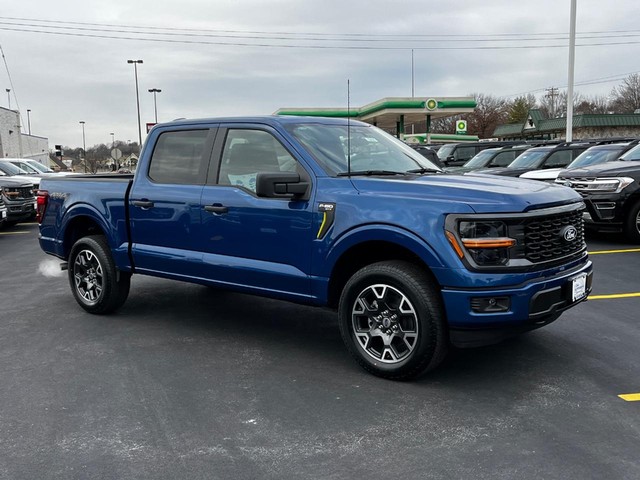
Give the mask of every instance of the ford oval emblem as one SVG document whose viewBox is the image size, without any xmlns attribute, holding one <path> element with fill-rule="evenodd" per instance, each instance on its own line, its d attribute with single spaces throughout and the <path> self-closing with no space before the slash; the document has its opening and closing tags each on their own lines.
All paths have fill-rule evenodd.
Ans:
<svg viewBox="0 0 640 480">
<path fill-rule="evenodd" d="M 563 240 L 568 243 L 573 241 L 577 238 L 578 234 L 577 230 L 574 226 L 570 225 L 565 227 L 560 231 L 560 234 Z"/>
</svg>

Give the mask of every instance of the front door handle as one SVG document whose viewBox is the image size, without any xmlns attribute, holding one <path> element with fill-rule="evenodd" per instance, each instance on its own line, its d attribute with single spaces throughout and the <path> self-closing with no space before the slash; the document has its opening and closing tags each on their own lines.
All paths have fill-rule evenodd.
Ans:
<svg viewBox="0 0 640 480">
<path fill-rule="evenodd" d="M 154 207 L 154 203 L 153 201 L 143 200 L 136 200 L 132 202 L 134 206 L 143 208 L 144 209 L 148 209 Z"/>
<path fill-rule="evenodd" d="M 212 205 L 208 205 L 204 207 L 205 211 L 216 214 L 224 214 L 228 212 L 228 207 L 222 205 L 222 204 L 217 203 Z"/>
</svg>

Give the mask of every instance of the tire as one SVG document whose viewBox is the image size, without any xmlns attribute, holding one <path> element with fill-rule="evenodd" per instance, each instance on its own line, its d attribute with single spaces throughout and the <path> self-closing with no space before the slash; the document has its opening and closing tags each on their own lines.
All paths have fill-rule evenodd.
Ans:
<svg viewBox="0 0 640 480">
<path fill-rule="evenodd" d="M 128 296 L 130 285 L 131 274 L 117 270 L 113 261 L 109 247 L 104 236 L 100 235 L 82 237 L 75 243 L 71 250 L 68 261 L 68 276 L 71 289 L 76 300 L 83 309 L 92 314 L 105 314 L 113 312 L 123 305 Z"/>
<path fill-rule="evenodd" d="M 387 379 L 404 380 L 413 378 L 436 368 L 445 357 L 448 345 L 445 324 L 445 316 L 442 301 L 433 279 L 424 271 L 411 263 L 403 261 L 386 261 L 369 265 L 356 272 L 346 284 L 339 301 L 339 324 L 342 337 L 350 353 L 363 368 L 373 374 Z"/>
<path fill-rule="evenodd" d="M 627 219 L 625 225 L 625 234 L 629 240 L 635 243 L 640 243 L 640 200 L 637 203 L 633 205 L 628 214 Z"/>
</svg>

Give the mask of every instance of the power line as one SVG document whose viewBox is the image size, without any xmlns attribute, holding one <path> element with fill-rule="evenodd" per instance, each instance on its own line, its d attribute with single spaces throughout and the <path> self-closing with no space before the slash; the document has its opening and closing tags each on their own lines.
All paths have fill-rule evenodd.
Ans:
<svg viewBox="0 0 640 480">
<path fill-rule="evenodd" d="M 341 50 L 407 50 L 411 48 L 418 50 L 508 50 L 531 49 L 567 48 L 566 44 L 536 45 L 481 46 L 416 46 L 412 47 L 384 46 L 342 45 L 311 45 L 271 43 L 225 42 L 177 39 L 137 37 L 118 35 L 108 35 L 40 30 L 33 28 L 11 28 L 4 26 L 0 26 L 0 30 L 9 31 L 87 38 L 127 40 L 162 43 L 183 44 L 190 44 L 226 46 L 269 48 L 312 49 Z M 577 44 L 578 47 L 640 45 L 640 41 L 627 41 L 625 42 L 588 43 Z M 130 34 L 136 32 L 117 32 Z"/>
</svg>

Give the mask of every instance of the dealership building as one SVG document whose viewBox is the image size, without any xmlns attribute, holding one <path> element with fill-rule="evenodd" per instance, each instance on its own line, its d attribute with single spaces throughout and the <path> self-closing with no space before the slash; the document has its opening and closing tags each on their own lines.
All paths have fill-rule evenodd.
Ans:
<svg viewBox="0 0 640 480">
<path fill-rule="evenodd" d="M 46 138 L 22 133 L 22 125 L 20 115 L 18 111 L 0 107 L 0 158 L 28 158 L 36 160 L 45 165 L 49 166 L 48 139 Z"/>
</svg>

